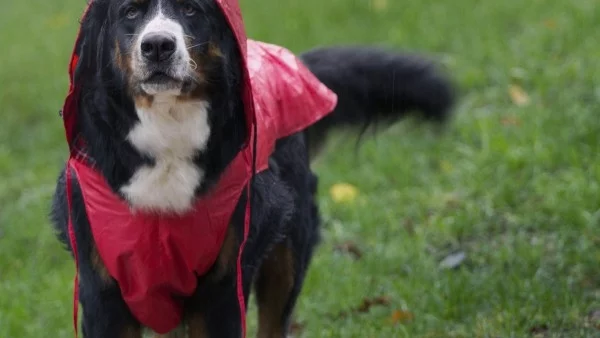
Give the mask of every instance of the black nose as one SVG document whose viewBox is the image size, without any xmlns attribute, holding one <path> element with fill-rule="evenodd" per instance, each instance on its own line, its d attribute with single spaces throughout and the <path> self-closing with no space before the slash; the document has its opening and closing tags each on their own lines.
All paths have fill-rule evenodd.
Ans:
<svg viewBox="0 0 600 338">
<path fill-rule="evenodd" d="M 145 36 L 141 44 L 141 52 L 143 57 L 149 61 L 155 62 L 159 62 L 164 61 L 170 58 L 173 54 L 176 48 L 175 38 L 171 36 L 161 33 L 150 33 Z"/>
</svg>

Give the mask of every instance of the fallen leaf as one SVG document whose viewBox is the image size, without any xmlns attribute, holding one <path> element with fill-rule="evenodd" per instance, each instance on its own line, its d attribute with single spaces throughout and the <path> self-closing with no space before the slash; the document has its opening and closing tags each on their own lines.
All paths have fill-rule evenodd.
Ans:
<svg viewBox="0 0 600 338">
<path fill-rule="evenodd" d="M 410 321 L 414 319 L 414 314 L 410 312 L 402 310 L 396 310 L 392 312 L 391 316 L 391 320 L 392 324 L 404 323 Z"/>
<path fill-rule="evenodd" d="M 378 296 L 380 297 L 372 298 L 364 298 L 361 304 L 357 309 L 356 307 L 356 312 L 364 313 L 369 311 L 371 307 L 379 305 L 385 306 L 390 304 L 390 300 L 389 297 L 385 296 Z"/>
<path fill-rule="evenodd" d="M 557 25 L 555 20 L 551 19 L 547 19 L 543 21 L 544 26 L 549 29 L 555 29 Z"/>
<path fill-rule="evenodd" d="M 445 257 L 440 263 L 440 267 L 443 269 L 454 269 L 458 267 L 463 263 L 466 258 L 466 256 L 465 252 L 461 251 L 459 251 L 459 252 L 451 254 Z"/>
<path fill-rule="evenodd" d="M 453 166 L 449 161 L 443 160 L 441 161 L 440 162 L 440 168 L 444 173 L 448 173 L 452 172 L 453 168 Z"/>
<path fill-rule="evenodd" d="M 387 9 L 388 7 L 388 0 L 372 0 L 371 2 L 372 8 L 376 11 L 381 12 Z"/>
<path fill-rule="evenodd" d="M 347 241 L 336 246 L 334 250 L 349 254 L 354 258 L 359 260 L 362 256 L 362 252 L 356 243 L 349 241 Z"/>
<path fill-rule="evenodd" d="M 540 324 L 542 325 L 537 325 L 530 328 L 529 331 L 530 334 L 534 335 L 534 337 L 538 337 L 543 336 L 546 334 L 549 329 L 548 325 L 546 324 Z"/>
<path fill-rule="evenodd" d="M 390 304 L 390 299 L 386 296 L 381 296 L 373 298 L 364 298 L 359 306 L 347 311 L 343 311 L 332 317 L 334 319 L 339 319 L 347 317 L 348 315 L 368 312 L 373 306 L 386 306 Z"/>
<path fill-rule="evenodd" d="M 451 208 L 456 208 L 460 206 L 461 202 L 460 196 L 456 193 L 446 193 L 442 195 L 442 199 L 446 207 Z"/>
<path fill-rule="evenodd" d="M 50 28 L 57 29 L 64 27 L 69 23 L 69 16 L 65 13 L 60 13 L 54 16 L 53 16 L 48 19 L 47 24 Z"/>
<path fill-rule="evenodd" d="M 516 85 L 511 85 L 509 88 L 509 94 L 513 103 L 518 106 L 524 106 L 529 104 L 530 100 L 529 96 L 528 95 L 520 86 Z"/>
<path fill-rule="evenodd" d="M 597 310 L 592 310 L 588 315 L 588 319 L 591 325 L 597 329 L 600 330 L 600 309 L 595 309 Z"/>
<path fill-rule="evenodd" d="M 346 203 L 354 201 L 358 195 L 358 189 L 352 185 L 345 183 L 338 183 L 333 185 L 330 189 L 330 195 L 333 201 L 337 203 Z"/>
<path fill-rule="evenodd" d="M 289 335 L 294 336 L 292 337 L 301 336 L 305 328 L 305 325 L 296 321 L 292 321 L 289 328 Z"/>
<path fill-rule="evenodd" d="M 502 118 L 501 123 L 505 126 L 520 126 L 522 123 L 521 119 L 520 119 L 517 117 L 511 116 L 506 117 Z"/>
<path fill-rule="evenodd" d="M 413 220 L 409 218 L 407 218 L 403 221 L 402 225 L 409 234 L 414 235 L 415 233 L 415 225 Z"/>
</svg>

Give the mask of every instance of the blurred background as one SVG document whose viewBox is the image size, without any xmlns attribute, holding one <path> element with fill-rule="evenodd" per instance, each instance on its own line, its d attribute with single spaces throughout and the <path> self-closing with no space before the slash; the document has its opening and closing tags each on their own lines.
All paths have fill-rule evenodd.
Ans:
<svg viewBox="0 0 600 338">
<path fill-rule="evenodd" d="M 600 337 L 600 29 L 600 3 L 596 0 L 507 0 L 501 1 L 443 0 L 242 0 L 248 32 L 252 38 L 286 46 L 297 53 L 324 44 L 361 43 L 385 45 L 422 53 L 438 60 L 456 80 L 461 92 L 455 120 L 448 131 L 441 134 L 407 121 L 369 139 L 355 152 L 353 137 L 339 134 L 330 142 L 330 151 L 315 166 L 320 176 L 320 204 L 324 220 L 323 239 L 310 270 L 297 310 L 292 333 L 300 337 Z M 55 180 L 68 154 L 59 113 L 67 90 L 67 66 L 84 0 L 0 1 L 0 240 L 0 337 L 72 337 L 72 260 L 54 237 L 47 217 Z"/>
</svg>

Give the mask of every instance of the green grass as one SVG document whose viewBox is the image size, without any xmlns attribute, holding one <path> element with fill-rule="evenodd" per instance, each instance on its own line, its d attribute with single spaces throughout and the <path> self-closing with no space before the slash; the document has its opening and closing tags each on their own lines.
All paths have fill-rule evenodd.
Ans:
<svg viewBox="0 0 600 338">
<path fill-rule="evenodd" d="M 452 1 L 389 0 L 386 10 L 375 11 L 368 0 L 245 0 L 243 9 L 251 37 L 280 44 L 298 52 L 316 45 L 335 43 L 377 43 L 430 53 L 444 63 L 460 86 L 461 100 L 453 126 L 442 136 L 410 123 L 400 124 L 370 139 L 355 153 L 353 138 L 338 136 L 316 167 L 321 178 L 320 204 L 324 219 L 324 238 L 311 267 L 296 314 L 301 337 L 530 337 L 600 337 L 600 323 L 588 319 L 588 312 L 600 309 L 600 71 L 599 1 L 595 0 L 552 1 L 548 0 Z M 32 1 L 5 1 L 0 16 L 0 39 L 4 47 L 0 56 L 0 108 L 0 290 L 0 338 L 43 337 L 72 337 L 71 324 L 73 262 L 53 236 L 46 216 L 55 179 L 67 152 L 58 111 L 68 86 L 66 69 L 84 0 Z M 361 191 L 354 203 L 333 203 L 328 189 L 339 181 L 353 184 Z M 444 270 L 438 264 L 445 256 L 460 250 L 468 257 L 458 269 Z M 521 86 L 531 97 L 527 106 L 513 104 L 507 90 L 512 83 Z M 360 260 L 334 249 L 343 242 L 351 242 L 363 252 Z M 364 300 L 385 296 L 389 301 L 363 312 L 354 311 Z M 394 324 L 391 317 L 396 309 L 414 314 L 413 320 Z"/>
</svg>

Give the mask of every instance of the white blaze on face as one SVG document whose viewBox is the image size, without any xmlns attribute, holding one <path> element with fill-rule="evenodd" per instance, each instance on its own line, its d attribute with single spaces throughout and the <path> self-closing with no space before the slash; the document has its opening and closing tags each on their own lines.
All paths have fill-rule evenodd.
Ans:
<svg viewBox="0 0 600 338">
<path fill-rule="evenodd" d="M 186 47 L 184 30 L 180 23 L 166 16 L 163 10 L 160 1 L 156 10 L 153 15 L 147 22 L 139 34 L 135 45 L 133 63 L 133 70 L 139 79 L 145 79 L 150 75 L 147 62 L 142 55 L 141 45 L 144 40 L 149 34 L 161 34 L 173 38 L 175 42 L 175 50 L 173 55 L 170 60 L 171 64 L 165 70 L 168 75 L 178 80 L 184 80 L 189 71 L 190 55 Z M 162 93 L 167 94 L 154 85 L 148 86 L 145 89 L 143 84 L 142 89 L 151 95 Z M 171 94 L 178 95 L 179 93 L 178 89 Z"/>
</svg>

